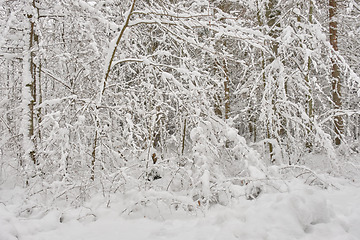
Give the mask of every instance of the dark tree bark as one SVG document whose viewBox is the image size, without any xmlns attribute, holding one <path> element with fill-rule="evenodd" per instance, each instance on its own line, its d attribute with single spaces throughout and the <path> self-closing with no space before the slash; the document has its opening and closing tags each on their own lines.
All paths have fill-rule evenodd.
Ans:
<svg viewBox="0 0 360 240">
<path fill-rule="evenodd" d="M 334 120 L 335 142 L 336 146 L 341 144 L 341 136 L 343 135 L 344 131 L 343 119 L 341 115 L 336 111 L 340 109 L 342 105 L 341 90 L 341 85 L 340 70 L 336 60 L 336 57 L 332 57 L 331 62 L 332 60 L 332 71 L 331 75 L 332 79 L 332 98 L 334 105 L 335 113 Z M 337 0 L 329 0 L 329 14 L 330 22 L 329 26 L 330 38 L 330 43 L 336 53 L 338 50 L 338 44 L 337 37 L 338 39 L 337 28 L 338 23 L 336 19 L 337 11 Z"/>
<path fill-rule="evenodd" d="M 312 94 L 313 90 L 311 84 L 310 77 L 312 65 L 312 60 L 310 56 L 309 55 L 307 62 L 307 72 L 305 77 L 305 81 L 308 88 L 309 93 L 306 97 L 306 110 L 309 118 L 308 131 L 308 135 L 310 135 L 313 129 L 314 109 L 313 99 Z M 313 0 L 309 0 L 309 11 L 308 20 L 310 24 L 313 24 Z M 306 146 L 309 151 L 312 151 L 313 145 L 313 141 L 309 138 L 306 143 Z"/>
<path fill-rule="evenodd" d="M 29 153 L 31 161 L 35 164 L 37 164 L 36 155 L 36 147 L 37 145 L 35 133 L 35 127 L 36 117 L 35 108 L 37 100 L 37 68 L 35 62 L 36 52 L 35 48 L 38 47 L 39 37 L 36 33 L 35 29 L 36 25 L 36 20 L 38 17 L 38 9 L 34 0 L 30 3 L 35 12 L 36 10 L 36 17 L 32 14 L 28 14 L 27 18 L 28 17 L 30 25 L 29 47 L 30 55 L 30 66 L 31 82 L 28 83 L 27 87 L 29 88 L 30 96 L 30 101 L 28 105 L 29 109 L 29 121 L 28 136 L 32 144 L 32 148 Z"/>
</svg>

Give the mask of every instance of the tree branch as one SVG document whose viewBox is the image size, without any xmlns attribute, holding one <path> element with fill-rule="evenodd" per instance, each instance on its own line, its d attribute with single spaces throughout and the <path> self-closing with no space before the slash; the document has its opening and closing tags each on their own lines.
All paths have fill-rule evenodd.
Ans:
<svg viewBox="0 0 360 240">
<path fill-rule="evenodd" d="M 107 67 L 101 88 L 101 93 L 99 94 L 103 95 L 105 90 L 107 81 L 110 73 L 111 71 L 112 62 L 113 62 L 116 52 L 118 46 L 123 36 L 125 31 L 129 24 L 132 13 L 134 11 L 136 0 L 133 0 L 132 4 L 128 13 L 124 24 L 120 32 L 114 47 L 110 58 L 106 64 L 108 65 L 104 65 Z"/>
</svg>

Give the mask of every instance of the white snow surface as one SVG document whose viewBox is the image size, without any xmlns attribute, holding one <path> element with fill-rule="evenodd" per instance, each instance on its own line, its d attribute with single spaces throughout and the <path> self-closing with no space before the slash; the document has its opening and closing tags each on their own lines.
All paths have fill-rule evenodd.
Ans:
<svg viewBox="0 0 360 240">
<path fill-rule="evenodd" d="M 360 187 L 354 183 L 342 181 L 334 188 L 322 189 L 305 185 L 299 181 L 295 180 L 286 184 L 287 190 L 280 189 L 276 192 L 268 193 L 262 193 L 256 200 L 247 200 L 243 197 L 235 198 L 229 206 L 214 205 L 207 210 L 197 210 L 193 215 L 183 212 L 162 211 L 162 208 L 152 209 L 139 208 L 137 213 L 133 215 L 124 212 L 124 199 L 117 201 L 113 200 L 111 207 L 107 208 L 100 198 L 94 198 L 82 207 L 62 209 L 58 207 L 52 207 L 46 211 L 28 207 L 25 199 L 21 200 L 24 190 L 19 188 L 9 189 L 0 186 L 0 240 L 13 240 L 17 239 L 28 240 L 113 240 L 124 239 L 135 240 L 139 239 L 154 240 L 170 239 L 185 240 L 225 240 L 240 239 L 289 240 L 293 239 L 320 240 L 355 240 L 360 239 Z"/>
</svg>

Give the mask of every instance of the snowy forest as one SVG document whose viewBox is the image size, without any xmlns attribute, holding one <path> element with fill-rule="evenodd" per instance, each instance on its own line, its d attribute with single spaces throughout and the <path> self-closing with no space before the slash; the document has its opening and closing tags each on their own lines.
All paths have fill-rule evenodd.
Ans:
<svg viewBox="0 0 360 240">
<path fill-rule="evenodd" d="M 223 226 L 229 236 L 217 235 L 213 239 L 323 239 L 360 239 L 360 122 L 360 2 L 356 0 L 99 0 L 0 0 L 0 239 L 79 239 L 72 235 L 54 237 L 60 226 L 69 226 L 80 223 L 96 229 L 95 223 L 111 215 L 111 221 L 137 232 L 128 222 L 128 217 L 148 226 L 144 231 L 160 230 L 150 236 L 110 235 L 119 226 L 107 224 L 108 235 L 90 236 L 83 239 L 160 239 L 161 221 L 172 219 L 189 219 L 185 228 L 201 230 L 184 235 L 174 229 L 161 236 L 167 239 L 204 239 L 210 231 L 197 222 L 199 217 L 210 224 Z M 280 229 L 267 236 L 260 235 L 273 228 L 276 221 Z M 299 226 L 301 231 L 284 230 L 286 225 Z M 276 211 L 292 221 L 279 220 Z M 240 228 L 230 224 L 242 218 Z M 327 225 L 322 231 L 317 224 Z M 255 230 L 259 223 L 263 231 Z M 339 207 L 353 206 L 344 210 Z M 46 231 L 54 234 L 42 235 Z"/>
</svg>

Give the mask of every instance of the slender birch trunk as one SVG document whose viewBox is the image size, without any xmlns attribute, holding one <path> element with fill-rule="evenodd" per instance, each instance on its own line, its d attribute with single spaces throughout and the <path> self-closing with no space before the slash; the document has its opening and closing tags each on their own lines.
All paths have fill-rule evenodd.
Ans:
<svg viewBox="0 0 360 240">
<path fill-rule="evenodd" d="M 128 10 L 126 18 L 117 38 L 110 43 L 108 56 L 105 60 L 104 69 L 104 75 L 101 81 L 100 85 L 100 89 L 98 94 L 98 98 L 96 103 L 95 116 L 95 132 L 94 136 L 92 156 L 91 163 L 91 174 L 90 179 L 93 180 L 95 179 L 95 166 L 97 159 L 97 155 L 96 153 L 99 146 L 100 124 L 99 111 L 102 103 L 102 99 L 105 92 L 107 83 L 111 72 L 112 66 L 116 53 L 117 49 L 124 34 L 129 24 L 131 16 L 135 8 L 136 0 L 133 0 L 130 9 Z"/>
</svg>

